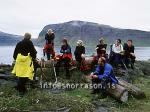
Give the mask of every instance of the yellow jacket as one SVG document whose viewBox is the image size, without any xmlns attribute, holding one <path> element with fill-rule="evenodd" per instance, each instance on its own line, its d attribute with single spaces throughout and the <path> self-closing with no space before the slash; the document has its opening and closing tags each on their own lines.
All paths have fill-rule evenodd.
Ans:
<svg viewBox="0 0 150 112">
<path fill-rule="evenodd" d="M 27 77 L 31 80 L 33 80 L 34 73 L 34 69 L 32 59 L 29 53 L 28 56 L 24 56 L 20 54 L 18 54 L 17 57 L 15 65 L 12 72 L 14 75 L 15 73 L 17 77 Z"/>
</svg>

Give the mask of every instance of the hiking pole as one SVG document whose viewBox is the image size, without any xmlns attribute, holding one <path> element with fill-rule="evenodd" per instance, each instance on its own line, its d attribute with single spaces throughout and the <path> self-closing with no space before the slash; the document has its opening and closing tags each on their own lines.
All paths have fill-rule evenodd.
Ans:
<svg viewBox="0 0 150 112">
<path fill-rule="evenodd" d="M 121 58 L 122 63 L 127 71 L 128 71 L 128 69 L 126 65 L 125 64 Z"/>
<path fill-rule="evenodd" d="M 42 73 L 41 77 L 42 76 L 46 77 L 44 78 L 47 79 L 47 78 L 41 66 L 40 69 Z"/>
<path fill-rule="evenodd" d="M 55 83 L 57 83 L 58 82 L 57 77 L 56 71 L 54 63 L 54 61 L 52 61 L 53 65 L 53 67 L 55 78 Z"/>
</svg>

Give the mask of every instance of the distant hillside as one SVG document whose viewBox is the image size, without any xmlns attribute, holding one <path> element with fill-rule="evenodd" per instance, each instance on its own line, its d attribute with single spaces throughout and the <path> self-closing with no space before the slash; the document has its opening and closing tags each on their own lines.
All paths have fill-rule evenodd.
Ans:
<svg viewBox="0 0 150 112">
<path fill-rule="evenodd" d="M 50 28 L 54 30 L 56 36 L 56 40 L 55 38 L 56 45 L 59 45 L 62 38 L 64 37 L 69 39 L 70 43 L 71 43 L 74 45 L 77 40 L 80 39 L 84 40 L 86 45 L 92 46 L 98 43 L 98 41 L 100 37 L 104 37 L 107 42 L 107 43 L 111 44 L 115 39 L 120 38 L 124 41 L 125 41 L 128 39 L 132 39 L 136 45 L 137 46 L 150 46 L 150 32 L 142 31 L 138 30 L 124 29 L 114 28 L 110 26 L 106 25 L 102 25 L 97 23 L 88 22 L 80 21 L 72 21 L 68 22 L 59 24 L 52 24 L 45 26 L 41 32 L 40 32 L 38 40 L 38 45 L 43 45 L 44 41 L 44 36 L 48 29 Z"/>
<path fill-rule="evenodd" d="M 10 45 L 14 45 L 22 39 L 22 36 L 15 35 L 2 32 L 0 32 L 0 46 Z"/>
</svg>

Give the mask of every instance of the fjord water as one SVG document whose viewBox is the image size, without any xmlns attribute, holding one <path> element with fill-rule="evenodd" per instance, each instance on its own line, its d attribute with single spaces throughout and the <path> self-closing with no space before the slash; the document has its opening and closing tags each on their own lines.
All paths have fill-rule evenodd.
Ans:
<svg viewBox="0 0 150 112">
<path fill-rule="evenodd" d="M 15 47 L 16 46 L 0 46 L 0 65 L 1 63 L 6 64 L 12 64 L 13 60 L 13 54 Z M 137 59 L 138 60 L 146 60 L 150 59 L 150 47 L 137 47 L 135 48 L 135 52 Z M 91 54 L 95 53 L 95 51 L 94 47 L 86 47 L 86 55 L 93 55 Z M 36 47 L 37 52 L 38 52 L 37 56 L 39 59 L 44 56 L 43 55 L 42 47 Z M 55 49 L 57 54 L 58 52 L 59 54 L 60 47 L 56 47 Z M 72 54 L 74 51 L 74 47 L 72 50 Z"/>
</svg>

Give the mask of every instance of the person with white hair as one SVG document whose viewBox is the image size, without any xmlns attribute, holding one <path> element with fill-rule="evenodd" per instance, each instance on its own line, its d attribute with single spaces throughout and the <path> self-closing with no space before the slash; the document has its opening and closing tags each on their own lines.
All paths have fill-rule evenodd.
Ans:
<svg viewBox="0 0 150 112">
<path fill-rule="evenodd" d="M 45 43 L 43 51 L 44 53 L 44 57 L 46 52 L 47 58 L 47 60 L 50 60 L 51 55 L 53 59 L 55 57 L 54 44 L 55 35 L 52 29 L 48 29 L 48 30 L 45 36 L 46 43 Z"/>
<path fill-rule="evenodd" d="M 74 52 L 75 58 L 78 63 L 79 67 L 81 66 L 81 63 L 85 54 L 85 48 L 83 44 L 83 41 L 82 40 L 78 40 L 77 43 L 77 45 Z"/>
</svg>

